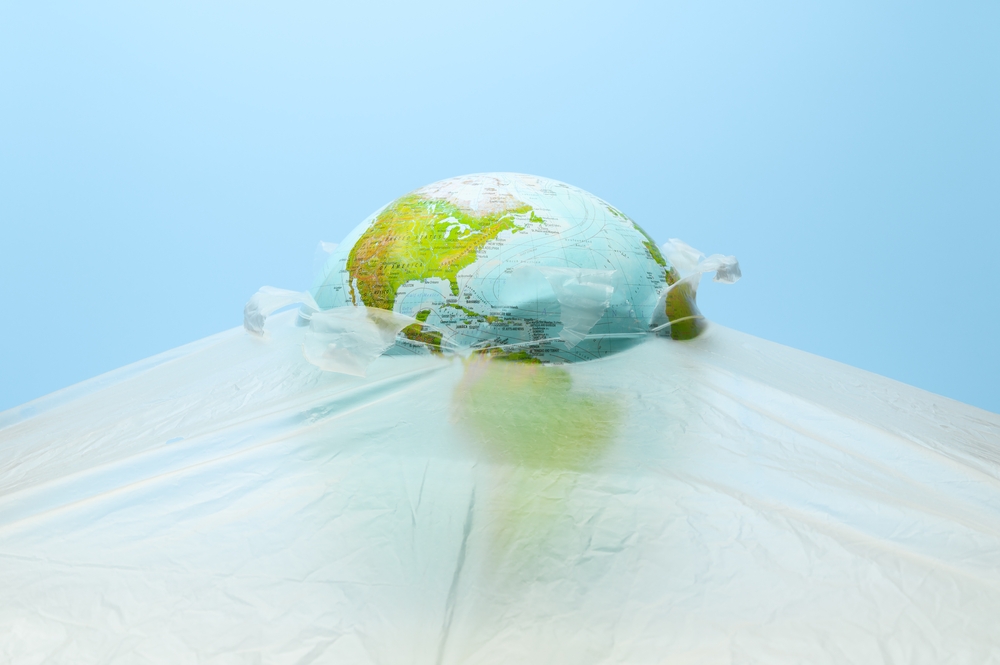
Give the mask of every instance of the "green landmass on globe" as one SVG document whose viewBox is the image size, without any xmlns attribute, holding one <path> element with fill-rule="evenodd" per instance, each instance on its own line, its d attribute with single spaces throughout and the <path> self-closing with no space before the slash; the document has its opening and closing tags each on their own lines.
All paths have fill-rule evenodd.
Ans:
<svg viewBox="0 0 1000 665">
<path fill-rule="evenodd" d="M 597 358 L 636 343 L 652 330 L 679 339 L 691 339 L 705 327 L 694 300 L 696 283 L 685 281 L 654 241 L 635 221 L 603 200 L 564 183 L 522 174 L 490 173 L 449 179 L 424 187 L 391 202 L 363 222 L 330 257 L 312 294 L 321 308 L 362 306 L 392 311 L 416 320 L 402 329 L 398 340 L 414 352 L 439 354 L 458 351 L 529 363 L 567 362 Z"/>
<path fill-rule="evenodd" d="M 447 200 L 427 198 L 418 194 L 410 194 L 394 201 L 382 211 L 353 247 L 348 257 L 347 269 L 357 281 L 357 290 L 365 305 L 391 310 L 399 287 L 409 281 L 434 277 L 450 280 L 453 295 L 458 295 L 457 273 L 477 260 L 477 251 L 504 230 L 517 231 L 519 216 L 536 223 L 544 223 L 526 203 L 498 212 L 479 214 L 463 210 Z"/>
</svg>

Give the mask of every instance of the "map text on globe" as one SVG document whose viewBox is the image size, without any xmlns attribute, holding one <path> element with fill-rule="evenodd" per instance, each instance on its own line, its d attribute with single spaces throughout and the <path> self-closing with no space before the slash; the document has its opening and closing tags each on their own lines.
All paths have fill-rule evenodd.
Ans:
<svg viewBox="0 0 1000 665">
<path fill-rule="evenodd" d="M 362 222 L 331 255 L 311 293 L 322 309 L 348 306 L 376 308 L 412 317 L 417 322 L 403 329 L 396 353 L 484 352 L 503 358 L 541 362 L 565 362 L 597 358 L 634 343 L 656 325 L 666 322 L 669 309 L 673 318 L 698 323 L 692 289 L 677 289 L 665 299 L 665 292 L 681 278 L 640 225 L 600 198 L 561 182 L 522 174 L 490 173 L 449 179 L 424 187 L 391 202 Z"/>
</svg>

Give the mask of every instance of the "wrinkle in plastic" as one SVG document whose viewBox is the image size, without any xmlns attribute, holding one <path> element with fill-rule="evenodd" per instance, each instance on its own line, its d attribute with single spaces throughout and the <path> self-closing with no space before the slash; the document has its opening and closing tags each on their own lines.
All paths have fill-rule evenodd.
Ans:
<svg viewBox="0 0 1000 665">
<path fill-rule="evenodd" d="M 306 314 L 320 310 L 311 294 L 268 286 L 264 286 L 259 289 L 244 306 L 244 328 L 249 332 L 258 336 L 262 336 L 267 318 L 278 310 L 295 305 L 302 305 Z"/>
<path fill-rule="evenodd" d="M 244 329 L 259 337 L 263 336 L 268 316 L 281 309 L 300 304 L 299 319 L 309 327 L 302 340 L 302 348 L 305 359 L 322 370 L 363 377 L 369 364 L 395 344 L 397 335 L 403 328 L 416 323 L 415 319 L 385 310 L 360 306 L 320 310 L 311 294 L 265 286 L 260 289 L 244 307 Z"/>
<path fill-rule="evenodd" d="M 397 335 L 403 328 L 416 323 L 415 319 L 382 309 L 359 307 L 340 307 L 311 314 L 308 331 L 303 342 L 303 351 L 306 359 L 321 369 L 364 377 L 367 366 L 395 344 Z"/>
<path fill-rule="evenodd" d="M 559 336 L 570 349 L 583 340 L 601 318 L 608 307 L 615 290 L 616 271 L 526 265 L 514 270 L 507 282 L 502 297 L 503 301 L 529 311 L 538 312 L 538 303 L 546 300 L 544 293 L 551 292 L 558 304 L 559 317 L 562 327 Z"/>
</svg>

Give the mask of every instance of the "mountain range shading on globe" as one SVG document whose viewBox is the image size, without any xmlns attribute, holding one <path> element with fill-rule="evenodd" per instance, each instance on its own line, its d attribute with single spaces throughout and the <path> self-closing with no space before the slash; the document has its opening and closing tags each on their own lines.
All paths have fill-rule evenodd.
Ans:
<svg viewBox="0 0 1000 665">
<path fill-rule="evenodd" d="M 697 280 L 702 271 L 717 270 L 717 281 L 735 281 L 740 273 L 734 257 L 706 257 L 676 240 L 660 248 L 636 222 L 600 198 L 567 184 L 535 176 L 509 173 L 488 173 L 451 178 L 420 188 L 385 205 L 356 227 L 331 254 L 311 292 L 320 311 L 353 306 L 390 312 L 413 321 L 401 329 L 391 353 L 478 353 L 531 362 L 569 362 L 597 358 L 633 344 L 654 332 L 680 339 L 695 337 L 704 325 L 695 303 Z"/>
</svg>

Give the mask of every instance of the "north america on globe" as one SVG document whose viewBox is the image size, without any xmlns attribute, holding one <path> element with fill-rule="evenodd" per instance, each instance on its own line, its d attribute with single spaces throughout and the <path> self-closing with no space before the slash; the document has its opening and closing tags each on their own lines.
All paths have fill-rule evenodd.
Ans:
<svg viewBox="0 0 1000 665">
<path fill-rule="evenodd" d="M 696 335 L 701 321 L 694 303 L 694 285 L 677 283 L 682 277 L 639 224 L 602 199 L 565 183 L 535 176 L 509 173 L 489 173 L 457 177 L 431 184 L 392 201 L 363 221 L 330 256 L 311 292 L 322 309 L 355 305 L 391 311 L 417 320 L 402 330 L 394 353 L 435 353 L 460 350 L 484 352 L 500 358 L 538 362 L 588 360 L 625 348 L 670 321 L 677 321 L 667 333 L 678 339 Z"/>
</svg>

